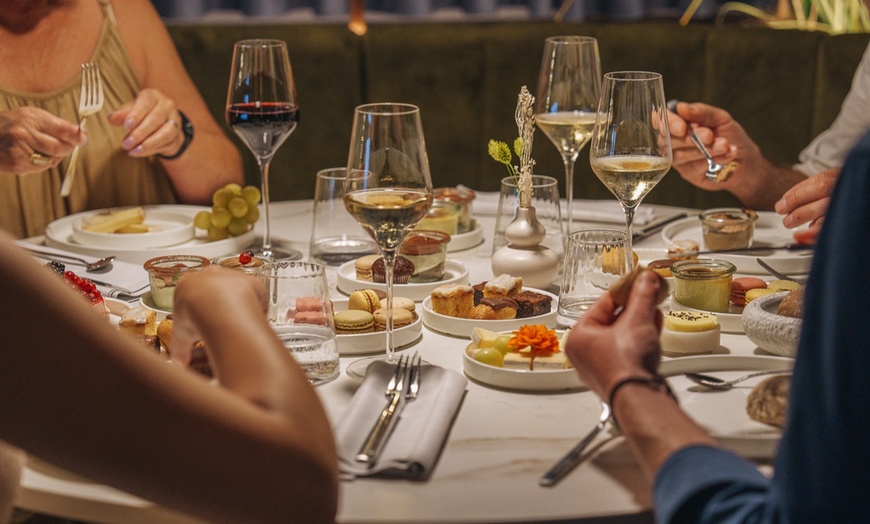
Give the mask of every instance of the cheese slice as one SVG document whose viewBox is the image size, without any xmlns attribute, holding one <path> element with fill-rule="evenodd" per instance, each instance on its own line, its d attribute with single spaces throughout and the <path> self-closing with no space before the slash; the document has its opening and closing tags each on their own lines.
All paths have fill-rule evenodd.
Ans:
<svg viewBox="0 0 870 524">
<path fill-rule="evenodd" d="M 566 357 L 564 350 L 551 354 L 537 356 L 534 360 L 534 370 L 541 370 L 564 369 L 571 367 L 570 363 Z M 518 351 L 510 351 L 504 355 L 503 368 L 529 370 L 531 361 L 531 351 L 529 346 Z"/>
</svg>

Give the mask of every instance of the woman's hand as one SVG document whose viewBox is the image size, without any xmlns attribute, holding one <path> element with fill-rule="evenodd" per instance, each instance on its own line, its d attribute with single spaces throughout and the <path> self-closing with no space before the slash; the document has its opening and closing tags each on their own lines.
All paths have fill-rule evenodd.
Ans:
<svg viewBox="0 0 870 524">
<path fill-rule="evenodd" d="M 17 174 L 25 174 L 39 172 L 58 165 L 62 159 L 70 155 L 75 147 L 86 144 L 86 133 L 75 124 L 53 115 L 42 109 L 31 107 L 23 107 L 0 113 L 0 170 Z"/>
<path fill-rule="evenodd" d="M 109 115 L 108 119 L 111 124 L 123 127 L 129 131 L 121 144 L 131 157 L 147 157 L 159 154 L 166 156 L 171 156 L 177 153 L 184 142 L 184 135 L 181 128 L 181 118 L 174 102 L 158 90 L 151 88 L 146 88 L 138 93 L 136 99 L 123 105 Z"/>
</svg>

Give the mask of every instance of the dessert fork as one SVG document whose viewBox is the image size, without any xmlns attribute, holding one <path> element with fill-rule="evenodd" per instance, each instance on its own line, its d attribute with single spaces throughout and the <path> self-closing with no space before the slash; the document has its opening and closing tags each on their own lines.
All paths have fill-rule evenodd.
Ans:
<svg viewBox="0 0 870 524">
<path fill-rule="evenodd" d="M 85 129 L 86 118 L 97 113 L 102 109 L 104 102 L 104 95 L 99 66 L 94 63 L 84 63 L 82 67 L 81 90 L 78 110 L 79 118 L 79 129 Z M 74 149 L 65 175 L 60 193 L 61 198 L 69 196 L 76 169 L 76 164 L 79 151 L 78 144 Z"/>
</svg>

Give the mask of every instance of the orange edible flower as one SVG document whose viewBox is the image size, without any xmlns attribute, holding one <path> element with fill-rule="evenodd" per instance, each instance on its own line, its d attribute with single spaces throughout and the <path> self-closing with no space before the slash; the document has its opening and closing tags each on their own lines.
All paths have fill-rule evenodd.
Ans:
<svg viewBox="0 0 870 524">
<path fill-rule="evenodd" d="M 509 340 L 508 345 L 514 351 L 518 351 L 528 346 L 530 350 L 531 357 L 530 362 L 530 370 L 534 370 L 534 359 L 540 355 L 546 355 L 556 353 L 560 351 L 560 344 L 559 339 L 556 334 L 555 329 L 549 329 L 543 325 L 522 325 L 519 330 L 513 332 L 514 336 Z"/>
</svg>

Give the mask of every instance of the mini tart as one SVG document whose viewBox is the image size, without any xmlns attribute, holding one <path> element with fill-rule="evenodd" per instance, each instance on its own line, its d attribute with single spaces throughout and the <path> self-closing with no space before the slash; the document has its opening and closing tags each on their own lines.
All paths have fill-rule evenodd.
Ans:
<svg viewBox="0 0 870 524">
<path fill-rule="evenodd" d="M 719 348 L 721 335 L 721 328 L 715 315 L 711 313 L 687 311 L 670 311 L 665 315 L 660 339 L 662 353 L 667 356 L 679 356 L 711 353 Z"/>
</svg>

